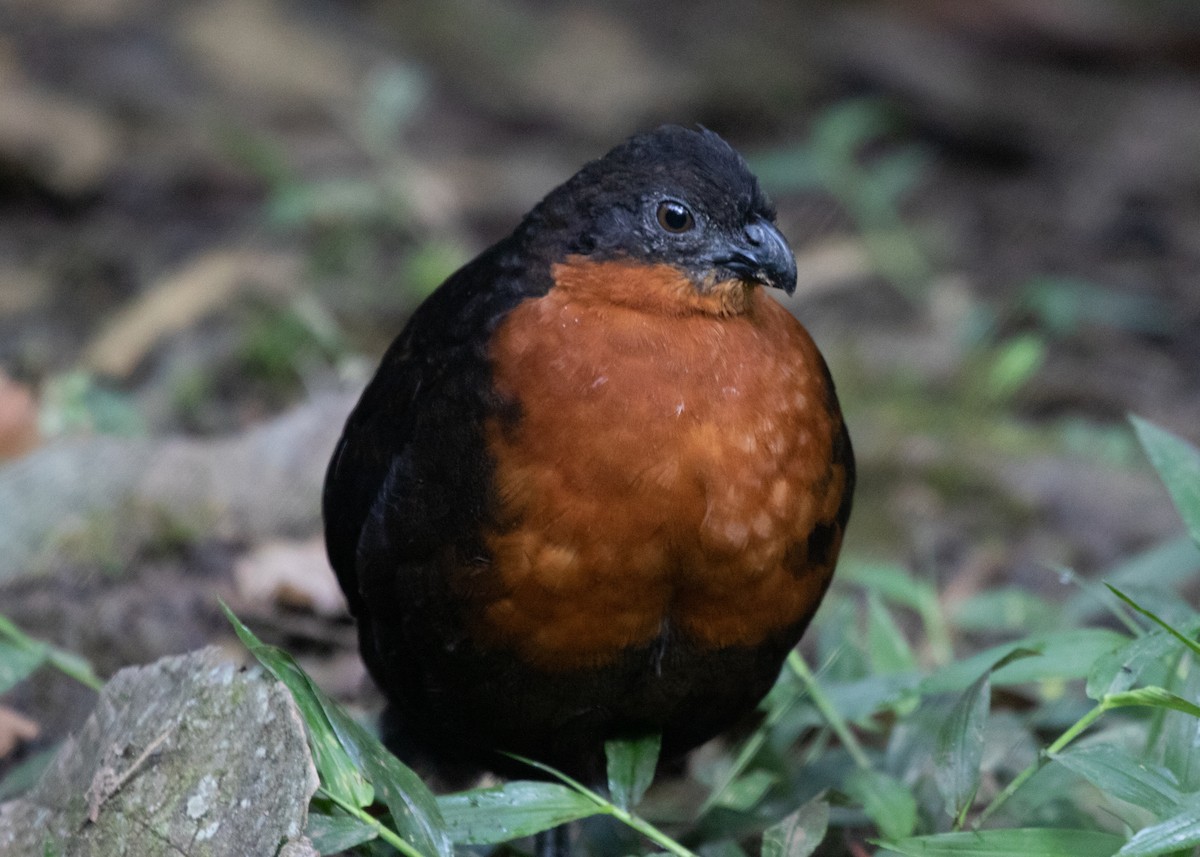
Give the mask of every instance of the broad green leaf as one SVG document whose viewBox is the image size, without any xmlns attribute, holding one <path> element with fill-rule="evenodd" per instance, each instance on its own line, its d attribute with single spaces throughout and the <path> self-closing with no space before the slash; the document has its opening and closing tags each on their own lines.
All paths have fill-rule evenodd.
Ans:
<svg viewBox="0 0 1200 857">
<path fill-rule="evenodd" d="M 1047 680 L 1077 679 L 1086 676 L 1095 661 L 1128 641 L 1128 637 L 1114 631 L 1098 628 L 1083 628 L 1032 635 L 1012 643 L 996 646 L 947 666 L 926 678 L 921 685 L 922 694 L 961 691 L 971 684 L 983 671 L 1015 649 L 1028 649 L 1041 654 L 1013 662 L 995 671 L 992 677 L 993 686 L 1003 686 Z"/>
<path fill-rule="evenodd" d="M 458 844 L 473 845 L 495 844 L 538 833 L 568 822 L 604 812 L 604 808 L 585 795 L 559 783 L 516 781 L 495 787 L 474 790 L 438 797 L 437 802 L 441 815 L 453 841 Z"/>
<path fill-rule="evenodd" d="M 1123 588 L 1153 580 L 1157 586 L 1169 588 L 1192 578 L 1196 570 L 1200 568 L 1200 545 L 1187 536 L 1180 536 L 1149 548 L 1124 560 L 1110 570 L 1106 576 L 1110 583 Z"/>
<path fill-rule="evenodd" d="M 762 857 L 809 857 L 825 838 L 829 820 L 829 805 L 823 795 L 819 795 L 776 824 L 766 830 L 763 835 L 761 853 Z"/>
<path fill-rule="evenodd" d="M 333 816 L 310 811 L 305 833 L 316 850 L 323 855 L 330 854 L 337 854 L 378 837 L 376 831 L 371 825 L 352 817 L 345 815 Z"/>
<path fill-rule="evenodd" d="M 262 643 L 226 606 L 222 605 L 238 636 L 260 663 L 287 687 L 295 699 L 307 726 L 323 789 L 333 797 L 359 807 L 368 806 L 374 797 L 383 801 L 390 813 L 397 833 L 421 853 L 452 857 L 453 849 L 439 814 L 436 799 L 416 774 L 393 755 L 371 734 L 321 691 L 285 651 Z"/>
<path fill-rule="evenodd" d="M 935 783 L 946 804 L 947 813 L 958 822 L 970 806 L 978 789 L 984 744 L 984 730 L 990 709 L 991 691 L 990 679 L 994 672 L 1022 658 L 1038 656 L 1036 652 L 1018 648 L 1008 653 L 994 663 L 969 687 L 961 695 L 937 733 L 935 753 Z"/>
<path fill-rule="evenodd" d="M 1061 617 L 1058 606 L 1048 601 L 1044 595 L 1016 588 L 1008 587 L 980 592 L 953 607 L 953 620 L 956 627 L 961 630 L 995 634 L 999 632 L 1036 632 L 1050 630 L 1060 626 Z"/>
<path fill-rule="evenodd" d="M 1131 415 L 1130 419 L 1149 458 L 1170 493 L 1176 507 L 1194 541 L 1200 544 L 1200 450 L 1181 438 L 1139 417 Z"/>
<path fill-rule="evenodd" d="M 613 802 L 622 809 L 628 810 L 637 805 L 653 780 L 661 746 L 661 734 L 657 733 L 635 739 L 618 739 L 607 741 L 605 745 L 608 785 Z"/>
<path fill-rule="evenodd" d="M 352 758 L 365 772 L 375 791 L 376 798 L 387 805 L 397 832 L 418 850 L 426 854 L 436 854 L 452 857 L 453 849 L 434 796 L 420 778 L 381 744 L 379 740 L 335 703 L 318 690 L 326 714 L 340 741 Z"/>
<path fill-rule="evenodd" d="M 1200 721 L 1191 714 L 1178 710 L 1167 710 L 1158 727 L 1154 745 L 1158 760 L 1176 776 L 1183 791 L 1187 792 L 1200 790 Z M 1172 685 L 1184 699 L 1200 699 L 1200 668 L 1194 658 L 1180 662 L 1181 676 L 1175 679 L 1180 683 Z"/>
<path fill-rule="evenodd" d="M 1123 749 L 1107 744 L 1092 745 L 1051 755 L 1052 759 L 1083 777 L 1103 792 L 1124 801 L 1147 809 L 1160 818 L 1169 816 L 1177 811 L 1183 796 L 1174 779 L 1166 770 L 1136 758 Z"/>
<path fill-rule="evenodd" d="M 909 836 L 915 827 L 917 807 L 912 793 L 908 787 L 883 772 L 871 769 L 856 769 L 846 780 L 844 791 L 859 803 L 886 839 L 899 839 Z"/>
<path fill-rule="evenodd" d="M 937 834 L 881 843 L 884 847 L 908 857 L 1112 857 L 1124 843 L 1123 838 L 1110 834 L 1088 830 L 1075 830 L 1051 828 L 1021 828 L 1015 829 Z"/>
<path fill-rule="evenodd" d="M 1127 690 L 1135 684 L 1147 669 L 1164 661 L 1168 654 L 1179 649 L 1179 642 L 1165 631 L 1156 629 L 1150 633 L 1135 638 L 1108 654 L 1097 659 L 1087 677 L 1086 693 L 1088 697 L 1097 700 L 1108 694 Z"/>
<path fill-rule="evenodd" d="M 36 648 L 20 646 L 0 641 L 0 694 L 4 693 L 36 671 L 46 661 L 44 649 L 40 650 Z"/>
<path fill-rule="evenodd" d="M 959 698 L 937 734 L 934 761 L 935 768 L 934 775 L 936 785 L 945 802 L 948 815 L 957 820 L 972 803 L 979 786 L 981 762 L 984 744 L 984 729 L 990 708 L 991 693 L 990 670 L 972 684 Z"/>
<path fill-rule="evenodd" d="M 879 711 L 897 706 L 907 699 L 912 698 L 922 679 L 918 674 L 875 676 L 851 682 L 828 682 L 823 685 L 833 706 L 847 721 L 863 724 Z"/>
<path fill-rule="evenodd" d="M 227 617 L 245 646 L 273 676 L 288 688 L 296 702 L 308 731 L 309 741 L 322 786 L 334 798 L 357 807 L 369 806 L 374 799 L 374 790 L 350 757 L 344 745 L 338 738 L 320 700 L 320 692 L 288 654 L 277 648 L 263 644 L 228 608 L 224 607 Z"/>
<path fill-rule="evenodd" d="M 1138 831 L 1117 853 L 1118 857 L 1151 857 L 1185 851 L 1200 844 L 1200 801 L 1193 799 L 1185 810 L 1157 824 Z"/>
</svg>

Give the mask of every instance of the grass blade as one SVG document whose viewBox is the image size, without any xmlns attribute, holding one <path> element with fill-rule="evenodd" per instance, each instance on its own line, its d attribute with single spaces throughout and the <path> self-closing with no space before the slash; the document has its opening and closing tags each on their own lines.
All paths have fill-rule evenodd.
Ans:
<svg viewBox="0 0 1200 857">
<path fill-rule="evenodd" d="M 590 800 L 597 807 L 597 813 L 603 812 L 611 815 L 676 857 L 697 857 L 694 853 L 659 830 L 650 823 L 613 803 L 569 776 L 543 763 L 515 754 L 506 754 L 511 757 L 558 779 L 582 796 Z"/>
<path fill-rule="evenodd" d="M 1186 647 L 1195 655 L 1200 657 L 1200 644 L 1188 637 L 1171 625 L 1149 610 L 1143 607 L 1122 591 L 1110 584 L 1106 584 L 1109 590 L 1132 609 L 1149 619 L 1163 629 Z"/>
<path fill-rule="evenodd" d="M 223 609 L 239 637 L 260 663 L 289 689 L 295 699 L 307 726 L 324 793 L 347 812 L 369 823 L 375 821 L 361 811 L 375 798 L 381 799 L 391 813 L 399 838 L 388 840 L 392 845 L 409 854 L 435 854 L 452 857 L 453 849 L 442 822 L 435 798 L 415 773 L 397 759 L 372 735 L 322 692 L 286 652 L 263 643 L 222 603 Z M 391 831 L 381 827 L 379 834 L 387 839 Z"/>
<path fill-rule="evenodd" d="M 98 691 L 103 687 L 103 681 L 97 677 L 88 661 L 73 653 L 36 639 L 26 634 L 11 621 L 4 616 L 0 616 L 0 639 L 7 640 L 12 647 L 22 650 L 31 656 L 35 655 L 40 659 L 39 664 L 48 663 L 61 672 L 93 690 Z"/>
<path fill-rule="evenodd" d="M 318 690 L 289 655 L 279 649 L 263 644 L 228 608 L 222 606 L 236 633 L 246 647 L 272 675 L 289 689 L 295 700 L 307 727 L 310 744 L 323 789 L 339 801 L 359 808 L 368 806 L 374 801 L 374 790 L 364 777 L 337 736 L 320 701 Z"/>
<path fill-rule="evenodd" d="M 0 694 L 4 693 L 36 671 L 46 660 L 44 651 L 33 648 L 20 646 L 0 641 Z"/>
<path fill-rule="evenodd" d="M 468 791 L 439 797 L 437 803 L 452 840 L 457 843 L 469 845 L 495 844 L 538 833 L 572 821 L 601 813 L 602 809 L 595 801 L 571 788 L 558 783 L 516 781 L 495 787 Z"/>
</svg>

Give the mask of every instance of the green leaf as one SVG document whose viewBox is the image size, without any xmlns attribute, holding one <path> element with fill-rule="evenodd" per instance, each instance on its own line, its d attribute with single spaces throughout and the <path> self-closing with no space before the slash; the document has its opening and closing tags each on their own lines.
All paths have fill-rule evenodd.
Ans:
<svg viewBox="0 0 1200 857">
<path fill-rule="evenodd" d="M 0 694 L 4 693 L 36 671 L 46 660 L 44 650 L 14 645 L 0 641 Z"/>
<path fill-rule="evenodd" d="M 1179 437 L 1139 417 L 1131 415 L 1130 419 L 1149 458 L 1171 495 L 1177 510 L 1184 521 L 1193 540 L 1200 545 L 1200 450 Z"/>
<path fill-rule="evenodd" d="M 1110 584 L 1106 584 L 1109 590 L 1127 605 L 1140 614 L 1151 620 L 1199 657 L 1200 657 L 1200 644 L 1183 633 L 1165 621 L 1157 615 L 1139 604 L 1123 592 Z"/>
<path fill-rule="evenodd" d="M 1106 576 L 1109 582 L 1119 587 L 1133 586 L 1152 579 L 1158 587 L 1169 588 L 1191 579 L 1200 567 L 1200 546 L 1188 536 L 1184 535 L 1155 545 L 1122 561 L 1111 569 Z"/>
<path fill-rule="evenodd" d="M 750 812 L 761 802 L 770 790 L 781 781 L 777 773 L 759 767 L 734 779 L 725 786 L 715 804 L 723 808 L 737 811 Z"/>
<path fill-rule="evenodd" d="M 310 745 L 323 788 L 336 799 L 357 807 L 366 807 L 374 801 L 374 790 L 355 764 L 334 730 L 320 698 L 321 693 L 288 654 L 277 648 L 264 644 L 223 604 L 227 617 L 245 646 L 268 671 L 288 688 L 296 702 L 308 731 Z"/>
<path fill-rule="evenodd" d="M 899 839 L 909 836 L 915 827 L 917 806 L 910 789 L 889 775 L 875 769 L 856 769 L 847 779 L 844 789 L 848 795 L 860 803 L 864 811 L 876 825 L 882 834 L 889 839 Z"/>
<path fill-rule="evenodd" d="M 1170 332 L 1178 326 L 1179 319 L 1173 316 L 1161 300 L 1150 295 L 1106 289 L 1089 280 L 1060 277 L 1036 277 L 1027 284 L 1018 298 L 1019 306 L 1033 314 L 1040 325 L 1056 335 L 1070 335 L 1084 325 L 1103 325 L 1130 331 L 1158 334 Z"/>
<path fill-rule="evenodd" d="M 890 674 L 911 672 L 916 669 L 917 663 L 907 640 L 876 592 L 869 592 L 867 600 L 867 648 L 873 674 Z"/>
<path fill-rule="evenodd" d="M 1012 643 L 993 647 L 944 667 L 928 677 L 921 684 L 921 694 L 959 691 L 965 689 L 986 669 L 1015 649 L 1026 649 L 1041 653 L 1034 657 L 1024 658 L 996 670 L 992 677 L 992 685 L 1003 686 L 1046 680 L 1085 678 L 1095 661 L 1128 641 L 1128 637 L 1114 631 L 1098 628 L 1081 628 L 1033 635 Z"/>
<path fill-rule="evenodd" d="M 1046 342 L 1039 336 L 1034 334 L 1021 334 L 997 346 L 985 380 L 986 392 L 997 401 L 1007 399 L 1019 391 L 1021 387 L 1035 375 L 1045 361 L 1047 350 Z"/>
<path fill-rule="evenodd" d="M 1008 653 L 994 663 L 960 696 L 947 719 L 938 731 L 935 752 L 935 782 L 946 803 L 947 812 L 959 824 L 973 801 L 979 785 L 985 726 L 990 709 L 991 691 L 991 677 L 995 671 L 1023 658 L 1037 656 L 1037 652 L 1018 648 Z"/>
<path fill-rule="evenodd" d="M 946 812 L 957 821 L 970 806 L 978 789 L 980 778 L 980 767 L 984 744 L 984 729 L 990 708 L 991 692 L 990 670 L 972 684 L 959 698 L 947 719 L 939 730 L 936 739 L 934 776 L 936 785 L 946 804 Z"/>
<path fill-rule="evenodd" d="M 495 844 L 538 833 L 568 822 L 602 813 L 605 809 L 585 795 L 559 783 L 517 781 L 494 787 L 474 790 L 438 797 L 437 802 L 443 820 L 454 842 L 467 845 Z"/>
<path fill-rule="evenodd" d="M 1159 823 L 1138 831 L 1117 853 L 1118 857 L 1153 857 L 1193 848 L 1200 843 L 1200 801 L 1193 799 L 1184 811 Z"/>
<path fill-rule="evenodd" d="M 1200 722 L 1191 714 L 1176 710 L 1167 710 L 1160 723 L 1154 740 L 1155 758 L 1175 775 L 1183 791 L 1188 792 L 1200 790 Z M 1172 676 L 1172 685 L 1184 699 L 1200 699 L 1200 668 L 1194 660 L 1190 659 L 1179 663 L 1179 675 Z"/>
<path fill-rule="evenodd" d="M 980 592 L 953 607 L 953 620 L 956 627 L 961 630 L 994 634 L 998 632 L 1037 632 L 1061 627 L 1059 606 L 1048 601 L 1044 595 L 1016 588 L 1008 587 Z"/>
<path fill-rule="evenodd" d="M 677 857 L 695 857 L 694 853 L 643 819 L 617 806 L 606 798 L 578 781 L 546 764 L 517 754 L 507 753 L 508 756 L 556 778 L 578 794 L 592 802 L 596 808 L 596 812 L 609 814 Z"/>
<path fill-rule="evenodd" d="M 1101 700 L 1105 708 L 1140 706 L 1172 710 L 1200 718 L 1200 707 L 1186 699 L 1163 688 L 1152 686 L 1107 695 Z"/>
<path fill-rule="evenodd" d="M 1150 811 L 1160 818 L 1168 816 L 1175 812 L 1184 797 L 1174 779 L 1165 769 L 1151 765 L 1133 756 L 1123 749 L 1107 744 L 1098 744 L 1050 755 L 1052 759 L 1081 776 L 1107 794 Z"/>
<path fill-rule="evenodd" d="M 909 857 L 1112 857 L 1125 842 L 1121 837 L 1096 831 L 1040 828 L 1017 829 L 946 833 L 910 838 L 882 843 L 886 848 Z"/>
<path fill-rule="evenodd" d="M 1087 677 L 1086 692 L 1088 697 L 1097 700 L 1108 694 L 1124 691 L 1133 686 L 1147 669 L 1163 662 L 1167 655 L 1178 650 L 1178 642 L 1169 633 L 1158 630 L 1135 638 L 1112 652 L 1097 659 Z"/>
<path fill-rule="evenodd" d="M 927 581 L 918 579 L 902 566 L 886 563 L 861 561 L 850 558 L 839 564 L 838 581 L 843 584 L 853 583 L 871 592 L 876 592 L 887 600 L 899 605 L 908 607 L 923 615 L 933 605 L 938 604 L 936 589 Z"/>
<path fill-rule="evenodd" d="M 804 190 L 818 189 L 824 186 L 823 170 L 808 145 L 793 146 L 761 152 L 748 159 L 755 175 L 759 177 L 762 185 L 774 194 L 781 194 Z"/>
<path fill-rule="evenodd" d="M 641 738 L 616 739 L 605 742 L 608 785 L 613 802 L 622 809 L 629 810 L 638 804 L 654 778 L 661 745 L 661 734 L 655 733 Z"/>
<path fill-rule="evenodd" d="M 433 794 L 418 776 L 385 748 L 379 740 L 332 701 L 318 691 L 327 715 L 340 741 L 352 758 L 365 772 L 370 783 L 374 786 L 376 797 L 387 806 L 398 833 L 417 850 L 427 854 L 436 854 L 452 857 L 453 849 Z"/>
<path fill-rule="evenodd" d="M 825 838 L 829 820 L 829 805 L 823 795 L 818 795 L 778 823 L 764 831 L 761 852 L 762 857 L 809 857 Z"/>
<path fill-rule="evenodd" d="M 309 812 L 305 834 L 315 849 L 323 855 L 340 853 L 377 838 L 377 832 L 371 825 L 347 815 L 339 815 L 333 816 L 315 812 Z"/>
<path fill-rule="evenodd" d="M 103 687 L 103 682 L 95 675 L 89 662 L 73 653 L 36 639 L 26 634 L 9 619 L 0 614 L 0 639 L 6 640 L 14 647 L 36 656 L 56 669 L 93 690 L 98 691 Z M 0 669 L 4 661 L 0 659 Z"/>
<path fill-rule="evenodd" d="M 848 682 L 829 682 L 824 685 L 832 705 L 847 721 L 865 725 L 879 711 L 901 705 L 904 701 L 914 698 L 916 690 L 921 683 L 921 677 L 916 674 L 902 675 L 876 676 Z"/>
<path fill-rule="evenodd" d="M 418 852 L 452 857 L 453 851 L 450 839 L 446 836 L 435 798 L 417 775 L 390 753 L 379 741 L 320 690 L 288 654 L 280 649 L 263 644 L 223 603 L 223 609 L 239 637 L 260 663 L 290 690 L 307 725 L 314 757 L 324 790 L 333 798 L 353 807 L 367 807 L 376 796 L 387 806 L 399 835 Z"/>
</svg>

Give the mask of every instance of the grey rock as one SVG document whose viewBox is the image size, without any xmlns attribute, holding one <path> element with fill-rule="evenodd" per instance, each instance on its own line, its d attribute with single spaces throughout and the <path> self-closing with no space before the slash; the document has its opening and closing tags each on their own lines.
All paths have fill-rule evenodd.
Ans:
<svg viewBox="0 0 1200 857">
<path fill-rule="evenodd" d="M 149 666 L 123 669 L 104 687 L 96 708 L 80 731 L 66 741 L 36 786 L 28 794 L 0 806 L 0 857 L 40 857 L 45 853 L 75 857 L 130 857 L 306 854 L 304 835 L 308 802 L 318 783 L 299 713 L 288 691 L 259 669 L 244 670 L 224 659 L 219 649 L 209 648 L 188 655 L 165 658 Z"/>
</svg>

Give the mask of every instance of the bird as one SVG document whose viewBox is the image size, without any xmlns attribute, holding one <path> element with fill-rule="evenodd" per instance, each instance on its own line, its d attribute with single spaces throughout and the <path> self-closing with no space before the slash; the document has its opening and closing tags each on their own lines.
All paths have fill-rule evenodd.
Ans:
<svg viewBox="0 0 1200 857">
<path fill-rule="evenodd" d="M 365 667 L 388 701 L 381 727 L 385 742 L 401 759 L 450 783 L 466 783 L 483 772 L 519 777 L 522 755 L 584 782 L 603 782 L 605 741 L 661 734 L 662 760 L 677 759 L 753 713 L 811 620 L 831 580 L 852 505 L 855 471 L 853 452 L 829 370 L 806 328 L 766 290 L 795 291 L 798 268 L 771 203 L 744 160 L 721 136 L 703 127 L 664 126 L 626 140 L 546 194 L 510 233 L 452 274 L 418 306 L 384 356 L 348 419 L 328 467 L 321 501 L 328 556 L 354 617 Z"/>
</svg>

